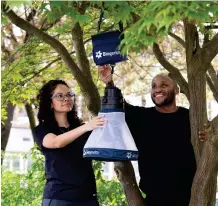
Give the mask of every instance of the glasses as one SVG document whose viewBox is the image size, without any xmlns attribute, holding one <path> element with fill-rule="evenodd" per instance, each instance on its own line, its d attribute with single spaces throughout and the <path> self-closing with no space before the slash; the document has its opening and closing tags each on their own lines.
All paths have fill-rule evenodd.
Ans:
<svg viewBox="0 0 218 206">
<path fill-rule="evenodd" d="M 66 98 L 72 100 L 75 96 L 75 94 L 71 92 L 64 95 L 63 93 L 58 93 L 52 96 L 51 99 L 55 99 L 59 101 L 64 101 L 65 99 Z"/>
</svg>

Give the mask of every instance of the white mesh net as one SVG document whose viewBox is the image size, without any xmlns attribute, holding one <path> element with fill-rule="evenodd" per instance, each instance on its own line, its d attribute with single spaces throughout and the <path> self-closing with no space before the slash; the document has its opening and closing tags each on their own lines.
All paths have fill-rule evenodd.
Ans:
<svg viewBox="0 0 218 206">
<path fill-rule="evenodd" d="M 93 131 L 90 136 L 84 148 L 107 148 L 114 149 L 127 150 L 138 151 L 130 131 L 125 121 L 125 113 L 121 112 L 111 112 L 109 113 L 99 113 L 99 115 L 104 115 L 104 118 L 108 121 L 104 126 L 103 128 L 98 128 L 94 130 Z"/>
</svg>

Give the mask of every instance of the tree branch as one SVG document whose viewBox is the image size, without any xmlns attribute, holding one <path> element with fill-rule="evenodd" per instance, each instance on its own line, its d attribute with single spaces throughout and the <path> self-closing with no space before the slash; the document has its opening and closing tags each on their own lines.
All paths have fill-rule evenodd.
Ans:
<svg viewBox="0 0 218 206">
<path fill-rule="evenodd" d="M 153 46 L 153 51 L 157 59 L 162 66 L 171 73 L 172 77 L 176 80 L 180 87 L 182 92 L 186 95 L 186 96 L 189 101 L 189 93 L 188 84 L 184 78 L 181 74 L 179 70 L 168 62 L 161 51 L 158 44 L 154 43 Z"/>
<path fill-rule="evenodd" d="M 6 9 L 3 5 L 3 11 L 8 18 L 17 26 L 26 31 L 36 36 L 40 39 L 48 44 L 54 49 L 56 50 L 56 51 L 61 57 L 71 70 L 71 71 L 76 79 L 79 81 L 77 82 L 81 82 L 80 78 L 84 76 L 76 64 L 71 57 L 64 45 L 54 38 L 46 33 L 33 26 L 32 25 L 16 15 L 12 10 L 9 10 L 8 6 Z"/>
<path fill-rule="evenodd" d="M 12 125 L 13 115 L 15 107 L 15 105 L 13 105 L 10 101 L 9 103 L 8 101 L 6 110 L 7 112 L 7 118 L 8 119 L 4 120 L 4 124 L 1 124 L 1 150 L 4 151 L 5 151 L 5 150 L 8 140 L 10 129 Z M 3 157 L 0 159 L 3 160 Z"/>
<path fill-rule="evenodd" d="M 23 41 L 24 45 L 19 48 L 15 53 L 11 55 L 11 58 L 9 55 L 9 58 L 4 65 L 1 66 L 3 66 L 7 64 L 13 56 L 17 54 L 21 49 L 25 47 L 27 43 L 30 39 L 30 36 L 28 32 L 27 31 Z M 46 17 L 43 22 L 41 27 L 40 30 L 45 31 L 52 27 L 56 23 L 60 20 L 60 18 L 55 21 L 54 23 L 45 25 L 43 24 L 46 22 L 47 18 L 48 17 Z M 30 22 L 35 16 L 36 14 L 36 10 L 34 9 L 33 8 L 28 16 L 27 15 L 26 21 Z M 13 32 L 12 27 L 9 28 L 11 37 L 16 43 L 18 43 L 16 38 Z"/>
<path fill-rule="evenodd" d="M 218 25 L 208 25 L 204 27 L 209 30 L 210 29 L 218 29 Z"/>
<path fill-rule="evenodd" d="M 206 74 L 206 79 L 209 86 L 211 90 L 216 101 L 218 102 L 218 89 L 216 88 L 208 74 Z"/>
<path fill-rule="evenodd" d="M 36 10 L 35 9 L 31 9 L 31 11 L 29 15 L 27 16 L 26 21 L 28 22 L 33 21 L 34 17 L 36 14 Z M 30 37 L 29 33 L 27 31 L 24 39 L 24 43 L 26 43 Z M 26 12 L 26 7 L 25 10 Z"/>
<path fill-rule="evenodd" d="M 210 41 L 203 46 L 202 51 L 202 57 L 204 58 L 205 62 L 205 64 L 209 64 L 218 53 L 218 32 Z"/>
<path fill-rule="evenodd" d="M 199 65 L 203 65 L 204 62 L 202 58 L 201 57 L 201 49 L 199 43 L 199 36 L 196 25 L 192 22 L 191 22 L 186 19 L 182 22 L 184 23 L 185 33 L 185 42 L 186 60 L 188 77 L 195 77 L 197 73 L 201 71 L 200 69 L 199 71 Z"/>
<path fill-rule="evenodd" d="M 210 76 L 206 75 L 206 79 L 208 84 L 210 88 L 213 93 L 213 95 L 216 101 L 218 102 L 218 77 L 215 70 L 214 69 L 211 63 L 210 63 L 208 68 L 207 70 Z M 203 46 L 209 42 L 209 34 L 207 31 L 204 35 L 204 39 Z M 208 29 L 207 26 L 206 29 Z"/>
<path fill-rule="evenodd" d="M 114 162 L 114 169 L 118 179 L 120 182 L 123 188 L 129 206 L 143 206 L 143 199 L 137 184 L 135 176 L 133 167 L 130 161 L 124 161 L 122 162 Z"/>
<path fill-rule="evenodd" d="M 136 23 L 140 18 L 140 16 L 133 12 L 130 13 L 133 19 L 133 23 Z"/>
<path fill-rule="evenodd" d="M 208 72 L 215 87 L 217 91 L 218 94 L 218 72 L 216 75 L 216 72 L 213 66 L 212 67 L 211 63 L 208 69 Z"/>
<path fill-rule="evenodd" d="M 61 57 L 60 56 L 50 62 L 45 66 L 36 72 L 30 77 L 27 79 L 26 79 L 20 83 L 21 87 L 23 85 L 32 79 L 37 76 L 43 71 L 47 69 L 53 64 L 61 60 Z M 91 38 L 90 38 L 86 40 L 85 39 L 84 44 L 85 44 L 91 40 Z M 70 55 L 74 54 L 75 52 L 76 51 L 72 51 L 71 53 L 70 51 Z"/>
<path fill-rule="evenodd" d="M 45 31 L 46 31 L 51 28 L 61 20 L 62 16 L 61 16 L 54 21 L 55 22 L 49 23 L 46 21 L 48 20 L 46 16 L 44 20 L 43 18 L 39 23 L 40 26 L 41 24 L 41 26 L 40 30 Z"/>
<path fill-rule="evenodd" d="M 79 12 L 81 13 L 79 14 L 85 14 L 86 9 L 90 4 L 91 3 L 87 1 L 83 1 L 82 0 L 81 5 L 79 8 L 77 7 Z"/>
<path fill-rule="evenodd" d="M 33 137 L 34 135 L 34 131 L 33 133 L 35 126 L 36 128 L 36 123 L 34 113 L 34 111 L 31 105 L 32 104 L 30 104 L 26 102 L 24 105 L 26 110 L 27 115 L 28 117 L 31 130 Z"/>
<path fill-rule="evenodd" d="M 136 59 L 135 61 L 135 58 L 130 55 L 129 54 L 130 59 L 140 68 L 144 71 L 151 77 L 153 76 L 145 69 L 142 67 L 150 67 L 148 66 L 140 65 Z M 135 72 L 140 76 L 138 77 L 142 78 L 140 74 L 135 70 Z M 134 67 L 133 66 L 133 68 L 134 68 Z"/>
<path fill-rule="evenodd" d="M 63 44 L 59 41 L 53 37 L 33 26 L 18 16 L 4 4 L 2 7 L 2 10 L 9 19 L 17 26 L 35 36 L 51 46 L 60 56 L 70 70 L 73 75 L 78 83 L 85 98 L 88 108 L 91 112 L 96 114 L 99 110 L 100 106 L 100 98 L 98 90 L 95 84 L 94 83 L 92 78 L 87 78 L 87 76 L 83 74 L 83 73 L 74 61 L 69 53 Z"/>
<path fill-rule="evenodd" d="M 20 83 L 21 87 L 23 85 L 38 75 L 43 71 L 47 69 L 53 64 L 58 61 L 62 59 L 59 57 L 55 59 L 49 63 L 44 67 L 38 71 L 33 74 L 32 76 L 27 79 L 26 79 Z"/>
<path fill-rule="evenodd" d="M 169 35 L 179 42 L 185 49 L 185 41 L 181 38 L 175 34 L 171 32 L 169 32 Z"/>
<path fill-rule="evenodd" d="M 92 78 L 90 70 L 89 60 L 88 60 L 85 49 L 83 39 L 83 32 L 79 23 L 78 22 L 73 26 L 72 31 L 72 39 L 74 47 L 78 61 L 78 63 L 79 67 L 85 76 L 89 78 Z"/>
<path fill-rule="evenodd" d="M 218 115 L 216 116 L 215 116 L 211 122 L 212 123 L 212 127 L 214 130 L 214 131 L 218 133 Z"/>
</svg>

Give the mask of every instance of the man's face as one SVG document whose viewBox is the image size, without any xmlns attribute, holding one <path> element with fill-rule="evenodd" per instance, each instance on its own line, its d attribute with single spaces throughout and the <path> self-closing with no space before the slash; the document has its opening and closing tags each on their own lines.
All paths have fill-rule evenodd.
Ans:
<svg viewBox="0 0 218 206">
<path fill-rule="evenodd" d="M 172 79 L 166 75 L 158 75 L 153 79 L 152 84 L 151 97 L 154 104 L 159 107 L 171 105 L 174 102 L 176 93 L 176 87 Z"/>
</svg>

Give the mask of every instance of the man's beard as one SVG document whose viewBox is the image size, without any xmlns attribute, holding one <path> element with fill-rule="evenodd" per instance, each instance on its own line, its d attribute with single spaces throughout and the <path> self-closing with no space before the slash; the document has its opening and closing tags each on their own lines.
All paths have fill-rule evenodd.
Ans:
<svg viewBox="0 0 218 206">
<path fill-rule="evenodd" d="M 171 105 L 175 99 L 175 95 L 174 91 L 170 91 L 172 92 L 168 92 L 166 97 L 161 103 L 157 103 L 156 104 L 155 99 L 152 95 L 151 98 L 152 100 L 155 105 L 159 107 Z"/>
</svg>

